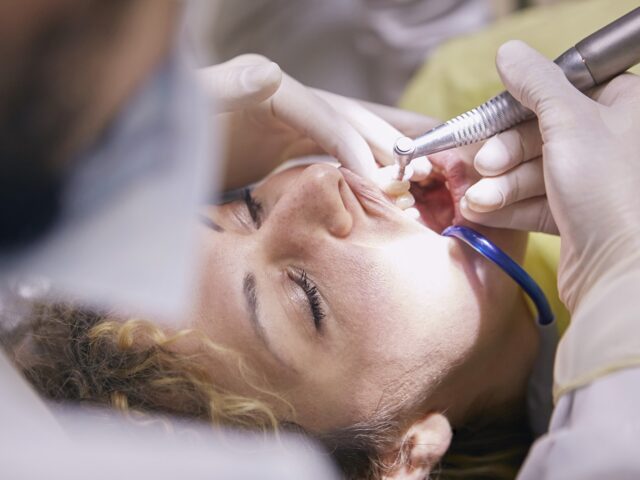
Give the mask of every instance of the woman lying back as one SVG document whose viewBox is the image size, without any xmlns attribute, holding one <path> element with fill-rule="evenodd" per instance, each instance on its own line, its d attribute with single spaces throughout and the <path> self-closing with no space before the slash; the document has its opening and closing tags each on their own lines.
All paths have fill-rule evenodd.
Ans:
<svg viewBox="0 0 640 480">
<path fill-rule="evenodd" d="M 501 272 L 454 241 L 436 234 L 446 225 L 460 220 L 453 203 L 470 182 L 468 170 L 454 154 L 444 154 L 433 159 L 439 173 L 413 191 L 422 217 L 417 221 L 404 213 L 375 186 L 348 171 L 323 164 L 294 168 L 274 174 L 236 201 L 203 209 L 198 218 L 200 272 L 193 291 L 193 310 L 176 332 L 118 314 L 102 314 L 61 305 L 36 308 L 29 329 L 4 334 L 6 348 L 37 389 L 50 399 L 113 406 L 121 410 L 177 415 L 254 430 L 299 429 L 323 442 L 349 478 L 422 478 L 431 474 L 440 478 L 513 478 L 532 441 L 525 409 L 526 386 L 538 349 L 537 329 L 519 291 Z M 522 234 L 491 229 L 488 235 L 517 259 L 522 259 L 526 241 Z"/>
</svg>

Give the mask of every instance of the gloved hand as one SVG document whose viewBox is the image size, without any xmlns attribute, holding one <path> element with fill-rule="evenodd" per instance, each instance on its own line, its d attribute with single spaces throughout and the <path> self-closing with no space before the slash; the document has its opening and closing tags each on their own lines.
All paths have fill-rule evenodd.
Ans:
<svg viewBox="0 0 640 480">
<path fill-rule="evenodd" d="M 406 128 L 402 134 L 393 124 L 403 127 L 411 124 L 417 132 L 434 125 L 438 122 L 417 114 L 365 103 L 306 87 L 282 72 L 278 65 L 259 55 L 242 55 L 222 64 L 204 69 L 200 73 L 205 88 L 217 100 L 220 120 L 226 130 L 226 174 L 225 189 L 237 188 L 262 178 L 283 161 L 298 156 L 323 153 L 333 156 L 349 169 L 368 178 L 374 178 L 378 163 L 382 165 L 391 165 L 393 145 L 397 138 L 408 133 Z M 423 158 L 421 163 L 429 163 Z"/>
<path fill-rule="evenodd" d="M 502 46 L 497 55 L 498 70 L 505 86 L 515 98 L 536 113 L 538 121 L 525 124 L 488 140 L 475 157 L 475 167 L 485 177 L 468 190 L 461 204 L 462 214 L 470 220 L 492 226 L 560 233 L 562 240 L 559 274 L 559 288 L 562 299 L 571 311 L 596 284 L 609 281 L 631 271 L 640 271 L 640 204 L 636 198 L 640 181 L 640 78 L 630 74 L 620 76 L 587 97 L 572 86 L 558 67 L 522 42 L 512 41 Z"/>
</svg>

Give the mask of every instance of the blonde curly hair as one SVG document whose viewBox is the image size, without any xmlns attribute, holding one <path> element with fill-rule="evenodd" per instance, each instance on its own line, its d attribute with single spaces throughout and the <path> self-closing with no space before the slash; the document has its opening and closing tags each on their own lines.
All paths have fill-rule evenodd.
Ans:
<svg viewBox="0 0 640 480">
<path fill-rule="evenodd" d="M 198 331 L 190 329 L 169 333 L 150 322 L 138 319 L 124 320 L 116 316 L 61 304 L 34 306 L 31 321 L 0 335 L 1 342 L 12 359 L 38 391 L 50 400 L 112 407 L 131 417 L 148 414 L 185 417 L 204 421 L 214 425 L 264 432 L 291 430 L 308 434 L 323 443 L 348 479 L 379 479 L 390 466 L 380 460 L 393 448 L 400 435 L 397 409 L 385 409 L 366 422 L 328 433 L 307 432 L 295 423 L 280 421 L 274 412 L 274 404 L 294 418 L 293 408 L 282 398 L 262 388 L 240 354 L 215 343 Z M 455 430 L 452 445 L 432 478 L 514 479 L 532 440 L 522 408 L 508 408 L 510 415 L 492 413 Z M 210 362 L 201 359 L 231 359 L 245 381 L 256 392 L 254 396 L 239 395 L 216 385 Z M 180 348 L 181 342 L 190 342 L 188 349 Z"/>
</svg>

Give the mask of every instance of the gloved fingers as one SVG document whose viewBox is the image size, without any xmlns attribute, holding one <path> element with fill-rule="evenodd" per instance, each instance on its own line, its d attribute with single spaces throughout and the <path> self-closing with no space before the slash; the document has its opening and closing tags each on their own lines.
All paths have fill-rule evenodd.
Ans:
<svg viewBox="0 0 640 480">
<path fill-rule="evenodd" d="M 403 134 L 411 137 L 415 137 L 424 133 L 434 127 L 442 123 L 441 121 L 418 113 L 388 106 L 359 100 L 359 104 L 391 125 Z M 412 172 L 410 180 L 416 182 L 422 181 L 428 177 L 432 170 L 432 165 L 430 160 L 425 156 L 415 158 L 410 162 L 409 166 Z"/>
<path fill-rule="evenodd" d="M 356 173 L 367 178 L 372 178 L 376 165 L 372 152 L 364 138 L 345 117 L 343 112 L 338 111 L 317 95 L 311 90 L 285 74 L 280 90 L 268 101 L 269 113 L 302 135 L 314 141 L 328 154 L 336 158 L 342 165 Z"/>
<path fill-rule="evenodd" d="M 419 182 L 424 180 L 428 177 L 432 170 L 432 165 L 428 158 L 424 156 L 412 159 L 407 168 L 411 173 L 409 179 L 414 182 Z"/>
<path fill-rule="evenodd" d="M 309 156 L 312 155 L 326 155 L 326 152 L 313 140 L 309 138 L 300 138 L 288 145 L 286 149 L 285 159 L 290 159 Z"/>
<path fill-rule="evenodd" d="M 269 63 L 273 63 L 270 59 L 264 55 L 252 53 L 247 53 L 238 55 L 227 61 L 218 65 L 233 65 L 237 66 L 252 65 L 257 65 Z"/>
<path fill-rule="evenodd" d="M 494 176 L 502 174 L 518 165 L 541 155 L 542 151 L 542 140 L 537 120 L 531 120 L 495 136 L 486 141 L 474 158 L 474 166 L 477 171 L 484 176 Z"/>
<path fill-rule="evenodd" d="M 377 161 L 383 165 L 392 165 L 394 161 L 392 154 L 394 141 L 403 135 L 393 127 L 363 107 L 356 101 L 334 94 L 320 90 L 314 90 L 314 93 L 324 100 L 345 118 L 364 138 L 370 146 L 373 151 Z"/>
<path fill-rule="evenodd" d="M 578 91 L 568 80 L 558 65 L 545 57 L 522 41 L 512 40 L 502 45 L 498 51 L 496 61 L 498 72 L 508 91 L 522 104 L 536 113 L 541 122 L 553 122 L 560 125 L 575 123 L 575 118 L 579 118 L 580 113 L 591 100 Z"/>
<path fill-rule="evenodd" d="M 360 133 L 367 142 L 374 153 L 376 160 L 382 165 L 387 166 L 395 163 L 393 156 L 393 148 L 396 140 L 404 135 L 389 123 L 365 107 L 358 101 L 328 92 L 320 90 L 314 90 L 314 92 L 328 103 Z M 425 157 L 424 161 L 428 162 Z"/>
<path fill-rule="evenodd" d="M 468 207 L 477 212 L 491 212 L 523 200 L 545 194 L 545 188 L 542 163 L 541 157 L 520 165 L 504 174 L 494 177 L 485 177 L 470 187 L 465 194 Z"/>
<path fill-rule="evenodd" d="M 415 137 L 421 135 L 429 130 L 442 123 L 440 120 L 414 112 L 375 103 L 358 100 L 357 102 L 366 109 L 378 116 L 394 127 L 404 135 L 411 137 Z"/>
<path fill-rule="evenodd" d="M 626 73 L 616 77 L 607 83 L 596 88 L 589 94 L 591 98 L 602 105 L 611 106 L 618 104 L 636 104 L 640 103 L 640 77 L 634 74 Z"/>
<path fill-rule="evenodd" d="M 539 196 L 521 201 L 492 212 L 481 213 L 470 209 L 465 197 L 460 202 L 460 212 L 467 220 L 484 225 L 499 228 L 503 228 L 527 231 L 534 231 L 552 234 L 558 234 L 558 229 L 552 215 L 546 196 Z"/>
<path fill-rule="evenodd" d="M 216 100 L 216 110 L 221 113 L 237 110 L 260 103 L 275 94 L 279 87 L 282 79 L 282 72 L 277 64 L 268 61 L 250 64 L 245 64 L 234 59 L 234 60 L 200 70 L 199 75 L 201 81 L 206 92 Z"/>
</svg>

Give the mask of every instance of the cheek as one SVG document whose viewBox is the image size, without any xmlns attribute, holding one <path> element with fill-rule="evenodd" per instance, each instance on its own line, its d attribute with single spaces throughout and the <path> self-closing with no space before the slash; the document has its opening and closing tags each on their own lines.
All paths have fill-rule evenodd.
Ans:
<svg viewBox="0 0 640 480">
<path fill-rule="evenodd" d="M 504 320 L 505 316 L 521 297 L 521 289 L 504 271 L 488 260 L 464 246 L 464 250 L 470 259 L 477 277 L 468 283 L 478 301 L 484 323 L 491 324 Z M 478 230 L 504 251 L 519 265 L 523 264 L 527 244 L 528 234 L 511 230 L 487 228 L 478 228 Z"/>
<path fill-rule="evenodd" d="M 190 322 L 188 327 L 197 329 L 216 342 L 234 348 L 247 342 L 247 335 L 245 330 L 238 325 L 241 315 L 240 305 L 243 305 L 239 287 L 241 280 L 241 265 L 233 258 L 236 253 L 231 247 L 222 234 L 208 231 L 205 227 L 198 226 L 198 268 L 195 279 L 193 291 L 192 308 L 189 316 Z M 234 251 L 234 256 L 228 253 Z"/>
<path fill-rule="evenodd" d="M 384 287 L 377 298 L 372 298 L 372 306 L 369 319 L 369 328 L 376 331 L 387 349 L 399 357 L 414 357 L 413 362 L 424 358 L 437 369 L 468 351 L 476 342 L 480 333 L 486 299 L 483 288 L 475 288 L 467 278 L 467 273 L 451 255 L 449 242 L 430 242 L 419 236 L 396 242 L 387 249 L 380 249 L 378 260 L 384 273 Z"/>
</svg>

